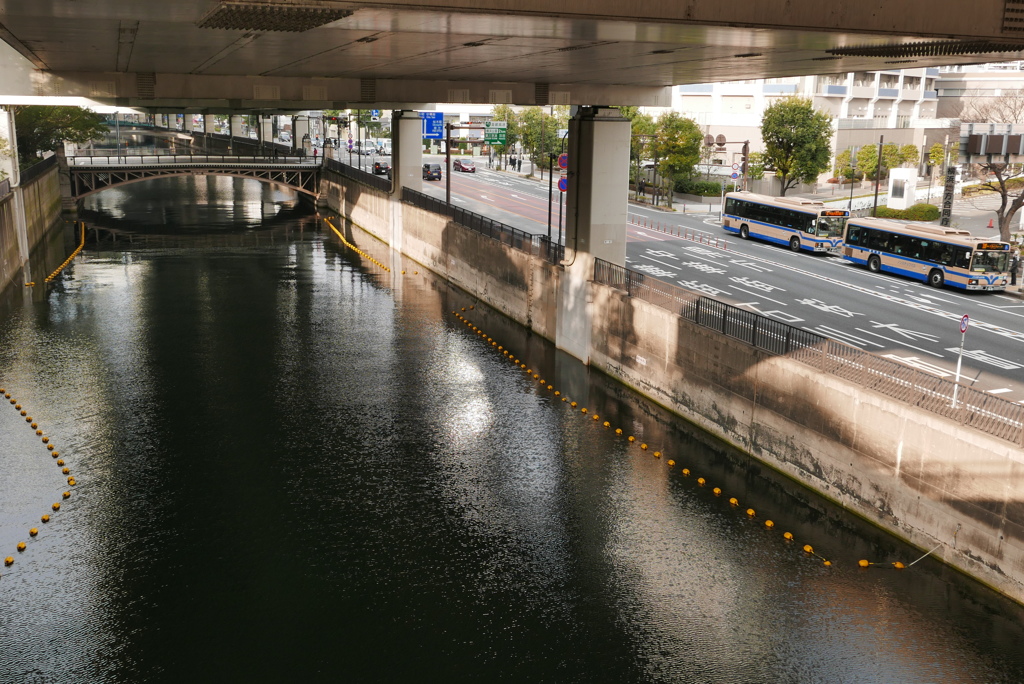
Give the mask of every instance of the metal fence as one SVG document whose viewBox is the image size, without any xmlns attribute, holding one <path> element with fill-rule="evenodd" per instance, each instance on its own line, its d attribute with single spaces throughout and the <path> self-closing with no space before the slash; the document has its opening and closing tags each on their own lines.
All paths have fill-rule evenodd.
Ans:
<svg viewBox="0 0 1024 684">
<path fill-rule="evenodd" d="M 324 158 L 323 165 L 325 169 L 338 174 L 349 180 L 386 192 L 390 193 L 392 189 L 392 183 L 391 178 L 385 175 L 375 175 L 334 159 Z"/>
<path fill-rule="evenodd" d="M 56 154 L 49 157 L 21 171 L 20 178 L 20 184 L 24 186 L 36 179 L 50 169 L 56 167 L 58 162 Z"/>
<path fill-rule="evenodd" d="M 404 187 L 401 200 L 423 209 L 446 216 L 462 226 L 490 237 L 521 251 L 545 258 L 549 263 L 558 264 L 564 257 L 564 246 L 548 240 L 546 236 L 531 233 L 517 229 L 485 216 L 448 204 L 444 200 Z"/>
<path fill-rule="evenodd" d="M 775 355 L 786 355 L 802 363 L 904 402 L 1020 445 L 1024 445 L 1024 406 L 1001 399 L 994 395 L 967 387 L 840 342 L 698 294 L 597 258 L 594 281 L 628 292 L 629 296 L 642 299 L 698 324 L 734 338 Z"/>
</svg>

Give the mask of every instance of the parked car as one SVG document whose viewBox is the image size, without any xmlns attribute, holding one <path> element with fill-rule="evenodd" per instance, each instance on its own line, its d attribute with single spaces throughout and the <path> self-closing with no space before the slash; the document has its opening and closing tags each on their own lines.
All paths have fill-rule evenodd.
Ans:
<svg viewBox="0 0 1024 684">
<path fill-rule="evenodd" d="M 423 180 L 436 180 L 440 181 L 442 177 L 441 165 L 434 163 L 423 164 Z"/>
<path fill-rule="evenodd" d="M 387 162 L 381 161 L 375 161 L 373 165 L 373 173 L 377 175 L 389 174 L 391 167 Z"/>
<path fill-rule="evenodd" d="M 475 163 L 471 160 L 457 158 L 453 163 L 453 171 L 476 173 L 476 168 Z"/>
</svg>

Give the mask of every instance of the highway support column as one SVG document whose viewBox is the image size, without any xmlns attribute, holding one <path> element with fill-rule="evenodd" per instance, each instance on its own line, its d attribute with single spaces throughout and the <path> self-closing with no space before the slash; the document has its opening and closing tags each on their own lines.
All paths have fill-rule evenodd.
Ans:
<svg viewBox="0 0 1024 684">
<path fill-rule="evenodd" d="M 591 341 L 591 318 L 588 282 L 593 278 L 595 257 L 619 265 L 625 266 L 629 160 L 631 124 L 616 109 L 600 107 L 581 107 L 569 122 L 568 179 L 564 271 L 559 282 L 556 342 L 558 348 L 589 364 Z"/>
<path fill-rule="evenodd" d="M 392 185 L 390 221 L 390 241 L 393 259 L 398 258 L 403 249 L 403 209 L 402 200 L 403 188 L 409 188 L 416 191 L 422 191 L 423 186 L 422 175 L 422 121 L 418 112 L 407 110 L 395 110 L 392 115 Z"/>
</svg>

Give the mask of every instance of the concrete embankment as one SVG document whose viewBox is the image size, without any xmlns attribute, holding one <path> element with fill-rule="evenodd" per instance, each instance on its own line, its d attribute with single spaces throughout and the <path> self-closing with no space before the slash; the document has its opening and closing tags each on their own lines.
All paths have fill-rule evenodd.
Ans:
<svg viewBox="0 0 1024 684">
<path fill-rule="evenodd" d="M 837 504 L 861 516 L 1019 602 L 1024 603 L 1024 455 L 1020 446 L 823 372 L 794 359 L 773 355 L 708 329 L 612 287 L 591 282 L 587 299 L 591 324 L 590 364 L 705 430 Z M 444 216 L 387 199 L 385 194 L 338 180 L 329 182 L 321 196 L 342 216 L 547 339 L 555 338 L 560 268 L 457 225 Z"/>
<path fill-rule="evenodd" d="M 58 265 L 67 255 L 64 238 L 60 229 L 63 224 L 61 217 L 62 200 L 57 163 L 44 161 L 44 168 L 35 171 L 34 175 L 0 199 L 0 292 L 6 291 L 9 287 L 22 286 L 35 280 L 42 281 L 48 273 L 35 273 L 34 270 L 44 270 L 47 264 Z M 40 265 L 38 269 L 32 268 L 36 264 Z"/>
</svg>

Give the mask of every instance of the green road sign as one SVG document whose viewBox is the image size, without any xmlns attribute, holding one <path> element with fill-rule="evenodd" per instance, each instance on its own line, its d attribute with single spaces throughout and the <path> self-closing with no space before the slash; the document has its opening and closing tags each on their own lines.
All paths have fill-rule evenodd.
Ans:
<svg viewBox="0 0 1024 684">
<path fill-rule="evenodd" d="M 484 123 L 484 143 L 506 145 L 507 122 L 501 121 L 488 121 Z"/>
</svg>

